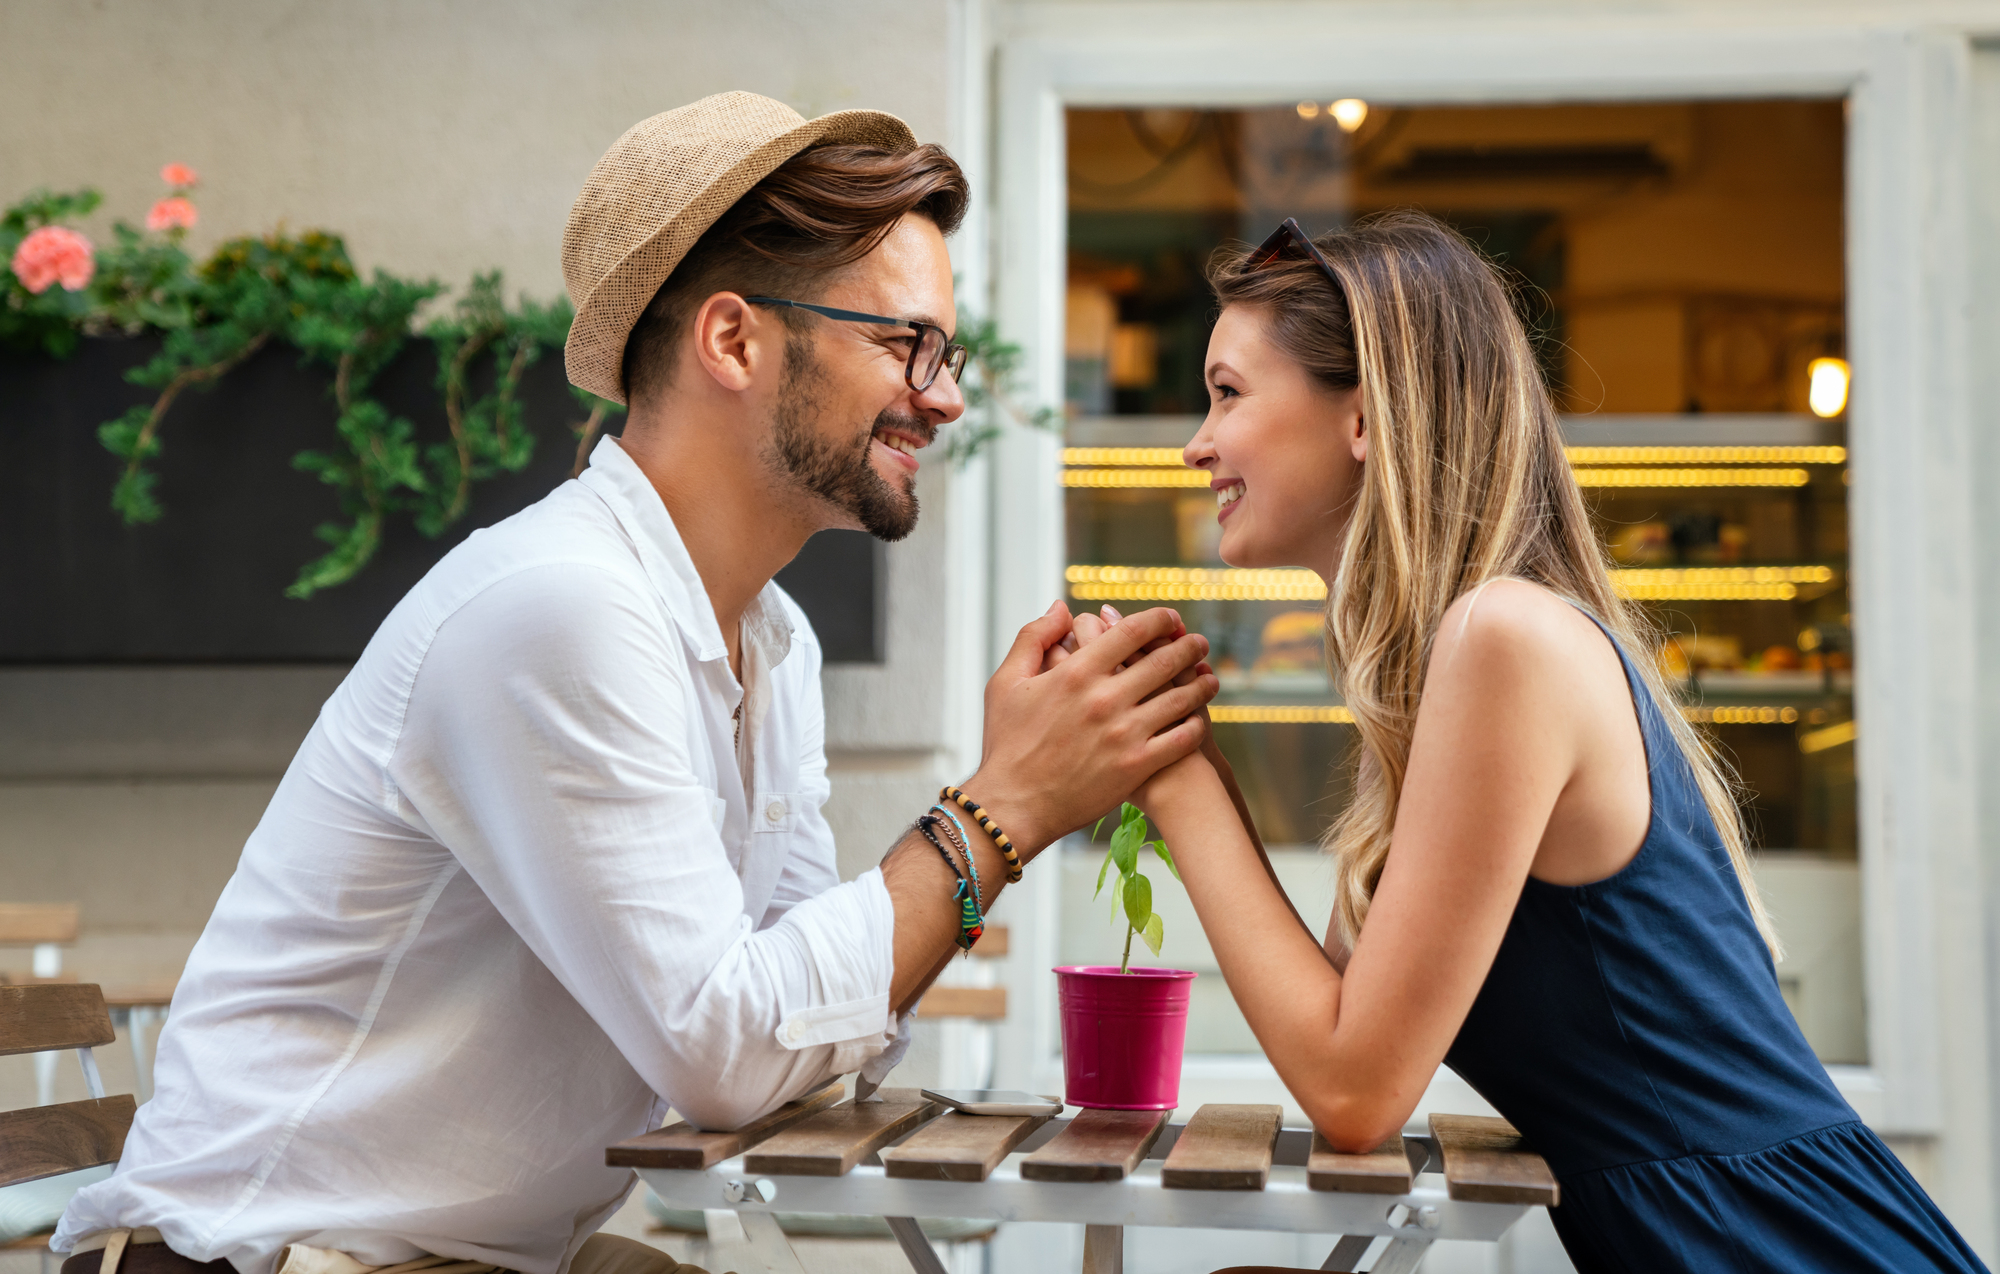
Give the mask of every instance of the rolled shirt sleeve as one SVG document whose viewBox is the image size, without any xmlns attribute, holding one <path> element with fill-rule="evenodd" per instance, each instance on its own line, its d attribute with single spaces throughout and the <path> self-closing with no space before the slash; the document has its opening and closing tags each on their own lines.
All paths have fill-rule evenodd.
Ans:
<svg viewBox="0 0 2000 1274">
<path fill-rule="evenodd" d="M 830 835 L 793 838 L 809 851 L 787 862 L 762 929 L 745 911 L 744 890 L 718 830 L 716 791 L 698 776 L 691 748 L 700 737 L 699 705 L 682 651 L 662 648 L 657 602 L 623 574 L 568 565 L 528 569 L 495 582 L 444 620 L 414 680 L 403 731 L 388 772 L 404 815 L 447 847 L 512 928 L 660 1096 L 697 1126 L 735 1126 L 881 1054 L 899 1033 L 889 1011 L 894 914 L 879 871 L 837 884 Z M 824 762 L 817 745 L 800 740 L 814 755 L 800 816 L 823 830 Z"/>
</svg>

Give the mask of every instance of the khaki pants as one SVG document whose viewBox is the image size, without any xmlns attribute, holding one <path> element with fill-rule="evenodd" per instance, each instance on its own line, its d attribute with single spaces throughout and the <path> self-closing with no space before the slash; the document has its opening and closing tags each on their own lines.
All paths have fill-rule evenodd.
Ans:
<svg viewBox="0 0 2000 1274">
<path fill-rule="evenodd" d="M 64 1274 L 119 1274 L 121 1268 L 130 1273 L 139 1266 L 148 1274 L 192 1274 L 207 1267 L 170 1252 L 155 1229 L 110 1231 L 84 1239 L 64 1265 Z M 278 1274 L 486 1274 L 509 1274 L 489 1263 L 430 1256 L 395 1266 L 368 1267 L 341 1253 L 293 1245 L 281 1255 Z M 599 1233 L 583 1242 L 570 1265 L 569 1274 L 709 1274 L 699 1267 L 677 1261 L 667 1253 L 631 1239 Z"/>
<path fill-rule="evenodd" d="M 600 1233 L 592 1236 L 581 1245 L 570 1267 L 570 1274 L 709 1274 L 698 1267 L 680 1262 L 665 1252 L 628 1238 Z"/>
</svg>

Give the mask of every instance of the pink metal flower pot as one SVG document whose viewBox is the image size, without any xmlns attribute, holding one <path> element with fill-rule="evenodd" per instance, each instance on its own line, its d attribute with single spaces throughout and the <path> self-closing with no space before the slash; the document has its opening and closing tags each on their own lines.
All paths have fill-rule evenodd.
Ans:
<svg viewBox="0 0 2000 1274">
<path fill-rule="evenodd" d="M 1067 966 L 1054 969 L 1058 977 L 1067 1102 L 1073 1106 L 1109 1109 L 1168 1110 L 1177 1106 L 1192 971 L 1137 967 L 1124 974 L 1115 966 Z"/>
</svg>

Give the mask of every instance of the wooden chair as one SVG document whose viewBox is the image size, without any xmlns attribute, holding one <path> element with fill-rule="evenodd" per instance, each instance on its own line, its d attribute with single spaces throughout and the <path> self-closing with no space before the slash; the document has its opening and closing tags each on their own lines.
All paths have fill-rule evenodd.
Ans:
<svg viewBox="0 0 2000 1274">
<path fill-rule="evenodd" d="M 62 976 L 63 947 L 77 941 L 81 910 L 75 903 L 0 903 L 0 947 L 31 947 L 31 981 L 59 981 Z M 38 1104 L 45 1105 L 52 1103 L 57 1056 L 52 1053 L 35 1058 Z M 0 973 L 0 985 L 8 982 L 6 975 Z"/>
<path fill-rule="evenodd" d="M 76 1049 L 91 1095 L 89 1100 L 0 1112 L 0 1188 L 117 1162 L 136 1111 L 132 1095 L 106 1097 L 92 1049 L 116 1039 L 101 989 L 93 984 L 0 985 L 0 1056 Z M 49 1232 L 22 1238 L 0 1250 L 41 1249 L 47 1267 Z"/>
</svg>

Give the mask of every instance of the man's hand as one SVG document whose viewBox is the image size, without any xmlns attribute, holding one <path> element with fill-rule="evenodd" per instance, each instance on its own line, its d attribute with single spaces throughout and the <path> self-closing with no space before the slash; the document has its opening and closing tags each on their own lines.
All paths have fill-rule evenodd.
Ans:
<svg viewBox="0 0 2000 1274">
<path fill-rule="evenodd" d="M 1107 603 L 1096 613 L 1079 614 L 1073 620 L 1071 633 L 1046 653 L 1043 671 L 1049 671 L 1120 623 L 1124 616 Z M 1235 785 L 1229 766 L 1209 729 L 1196 753 L 1164 767 L 1123 799 L 1145 809 L 1148 792 L 1164 783 L 1171 783 L 1190 766 L 1204 761 L 1226 777 L 1225 781 L 1234 793 Z M 1184 685 L 1201 675 L 1213 676 L 1213 669 L 1204 659 L 1175 679 L 1175 685 Z M 1208 709 L 1205 703 L 1200 712 L 1206 722 Z M 1147 648 L 1154 648 L 1163 643 L 1156 641 Z M 1244 819 L 1248 825 L 1247 808 Z"/>
<path fill-rule="evenodd" d="M 987 687 L 984 749 L 980 771 L 964 786 L 1016 843 L 1025 860 L 1053 840 L 1090 821 L 1160 769 L 1199 749 L 1208 733 L 1202 709 L 1220 685 L 1206 665 L 1207 639 L 1187 631 L 1174 611 L 1160 607 L 1126 618 L 1065 658 L 1051 659 L 1073 627 L 1067 609 L 1059 603 L 1024 629 Z"/>
</svg>

